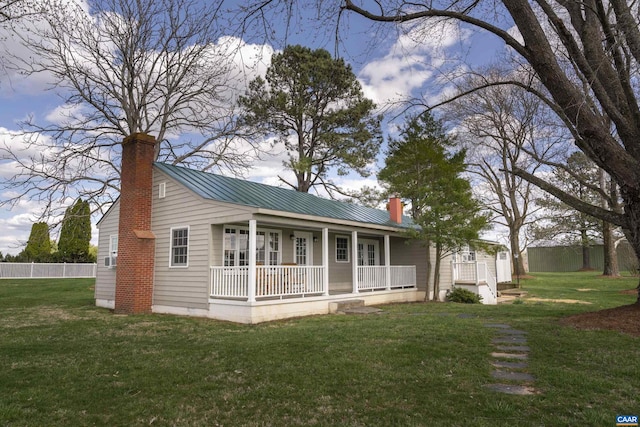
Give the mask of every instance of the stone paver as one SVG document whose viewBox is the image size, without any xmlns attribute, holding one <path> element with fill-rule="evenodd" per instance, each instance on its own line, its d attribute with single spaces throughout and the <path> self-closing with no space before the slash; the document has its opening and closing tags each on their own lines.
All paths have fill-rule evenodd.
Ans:
<svg viewBox="0 0 640 427">
<path fill-rule="evenodd" d="M 517 372 L 497 370 L 492 372 L 492 376 L 497 379 L 503 380 L 518 381 L 532 382 L 535 378 L 531 374 L 523 372 Z"/>
<path fill-rule="evenodd" d="M 511 346 L 513 345 L 495 345 L 496 349 L 504 351 L 513 352 L 527 352 L 531 351 L 529 346 L 517 345 Z"/>
<path fill-rule="evenodd" d="M 469 318 L 477 318 L 478 316 L 473 314 L 463 313 L 457 315 L 458 318 L 468 319 Z"/>
<path fill-rule="evenodd" d="M 490 384 L 484 386 L 491 390 L 498 392 L 515 395 L 532 395 L 537 393 L 534 388 L 530 386 L 522 385 L 500 384 Z"/>
<path fill-rule="evenodd" d="M 492 366 L 499 368 L 509 369 L 516 370 L 526 369 L 528 367 L 528 363 L 526 362 L 518 362 L 502 361 L 499 360 L 491 362 Z"/>
<path fill-rule="evenodd" d="M 499 337 L 492 339 L 492 343 L 495 344 L 511 343 L 526 344 L 527 340 L 525 337 L 517 336 L 501 336 L 503 337 Z"/>
<path fill-rule="evenodd" d="M 527 360 L 529 356 L 525 353 L 510 353 L 498 352 L 495 352 L 491 353 L 492 357 L 497 358 L 505 358 L 510 359 Z"/>
<path fill-rule="evenodd" d="M 484 386 L 493 391 L 509 394 L 518 395 L 530 395 L 538 393 L 532 384 L 535 380 L 534 376 L 527 372 L 528 365 L 527 361 L 530 348 L 527 344 L 526 331 L 514 329 L 510 325 L 497 323 L 484 324 L 486 327 L 495 329 L 496 333 L 496 337 L 491 341 L 497 351 L 490 354 L 495 360 L 490 364 L 497 369 L 492 372 L 491 376 L 497 380 L 513 382 L 515 384 L 488 384 Z"/>
<path fill-rule="evenodd" d="M 523 336 L 527 334 L 527 332 L 525 331 L 509 328 L 505 329 L 501 329 L 497 331 L 499 333 L 505 335 L 518 335 Z"/>
</svg>

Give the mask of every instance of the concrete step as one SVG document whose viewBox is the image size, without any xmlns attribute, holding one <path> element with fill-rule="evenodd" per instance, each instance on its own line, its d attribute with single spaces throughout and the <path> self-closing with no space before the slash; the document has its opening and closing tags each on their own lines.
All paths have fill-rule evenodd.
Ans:
<svg viewBox="0 0 640 427">
<path fill-rule="evenodd" d="M 506 296 L 521 297 L 527 295 L 528 292 L 520 288 L 516 288 L 512 289 L 509 289 L 500 291 L 500 295 L 502 296 Z"/>
<path fill-rule="evenodd" d="M 329 313 L 336 313 L 340 312 L 343 313 L 348 310 L 363 307 L 365 307 L 364 300 L 356 299 L 351 300 L 329 302 Z"/>
</svg>

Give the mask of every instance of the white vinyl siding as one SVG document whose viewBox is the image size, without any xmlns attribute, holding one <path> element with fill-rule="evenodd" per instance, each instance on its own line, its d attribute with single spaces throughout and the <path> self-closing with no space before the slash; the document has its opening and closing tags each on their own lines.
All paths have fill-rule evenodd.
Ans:
<svg viewBox="0 0 640 427">
<path fill-rule="evenodd" d="M 115 300 L 115 291 L 116 269 L 105 266 L 104 259 L 112 256 L 113 245 L 115 244 L 115 250 L 117 255 L 117 242 L 119 219 L 119 202 L 115 202 L 104 217 L 100 221 L 98 225 L 99 232 L 98 237 L 98 260 L 102 260 L 97 265 L 97 274 L 94 294 L 96 299 L 103 301 L 108 301 L 113 303 Z M 111 237 L 115 236 L 115 241 Z"/>
<path fill-rule="evenodd" d="M 154 193 L 153 208 L 152 229 L 156 237 L 156 257 L 153 305 L 200 309 L 209 309 L 209 299 L 210 267 L 215 259 L 217 263 L 221 262 L 222 235 L 223 231 L 221 226 L 211 226 L 217 222 L 219 217 L 237 216 L 250 212 L 249 208 L 207 200 L 188 190 L 157 169 L 154 169 L 154 181 L 156 189 Z M 188 245 L 188 268 L 170 268 L 171 244 L 171 228 L 181 224 L 189 226 Z M 159 199 L 157 190 L 158 183 L 166 182 L 166 198 Z"/>
</svg>

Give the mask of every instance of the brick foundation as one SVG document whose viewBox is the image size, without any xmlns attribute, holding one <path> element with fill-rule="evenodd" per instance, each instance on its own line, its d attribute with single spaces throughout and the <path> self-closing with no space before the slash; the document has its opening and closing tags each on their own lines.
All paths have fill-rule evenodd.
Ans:
<svg viewBox="0 0 640 427">
<path fill-rule="evenodd" d="M 152 168 L 156 141 L 154 137 L 146 134 L 133 134 L 123 140 L 119 225 L 118 244 L 118 264 L 116 268 L 116 281 L 115 312 L 122 314 L 150 313 L 152 305 L 155 249 L 155 237 L 151 230 L 152 196 Z"/>
</svg>

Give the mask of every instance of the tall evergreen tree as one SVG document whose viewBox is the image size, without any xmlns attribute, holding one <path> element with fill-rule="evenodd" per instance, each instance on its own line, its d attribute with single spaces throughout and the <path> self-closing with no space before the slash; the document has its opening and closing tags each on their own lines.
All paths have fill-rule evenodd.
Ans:
<svg viewBox="0 0 640 427">
<path fill-rule="evenodd" d="M 74 263 L 91 261 L 89 250 L 91 237 L 90 208 L 88 202 L 78 199 L 73 206 L 67 208 L 64 217 L 61 228 L 58 246 L 58 259 L 63 262 L 69 262 Z"/>
<path fill-rule="evenodd" d="M 23 261 L 32 262 L 49 262 L 51 259 L 51 245 L 48 225 L 44 222 L 33 223 L 27 244 L 20 257 Z"/>
<path fill-rule="evenodd" d="M 285 48 L 283 52 L 274 56 L 264 79 L 260 77 L 251 82 L 247 94 L 238 100 L 245 111 L 243 122 L 246 126 L 261 135 L 274 137 L 277 143 L 284 145 L 288 154 L 288 160 L 284 162 L 284 166 L 295 173 L 296 182 L 288 182 L 283 176 L 279 179 L 297 191 L 308 192 L 314 185 L 323 187 L 331 194 L 335 192 L 345 194 L 330 178 L 329 171 L 334 170 L 339 176 L 354 171 L 364 176 L 368 175 L 367 167 L 377 154 L 381 141 L 380 118 L 372 113 L 376 107 L 372 101 L 364 97 L 361 86 L 351 68 L 341 59 L 333 59 L 327 51 L 322 49 L 314 50 L 297 45 Z"/>
<path fill-rule="evenodd" d="M 421 240 L 427 246 L 429 254 L 432 244 L 435 249 L 435 265 L 433 269 L 433 299 L 437 301 L 439 292 L 439 275 L 441 260 L 447 255 L 473 240 L 478 239 L 479 233 L 487 224 L 487 217 L 481 214 L 480 204 L 473 198 L 470 182 L 462 177 L 465 167 L 465 151 L 452 152 L 456 141 L 446 135 L 440 122 L 427 113 L 410 119 L 402 131 L 400 139 L 390 141 L 388 155 L 378 177 L 387 186 L 389 191 L 398 195 L 410 204 L 412 217 L 419 228 L 410 232 L 413 238 Z M 427 277 L 427 299 L 429 292 L 429 278 L 431 274 L 429 266 Z"/>
</svg>

